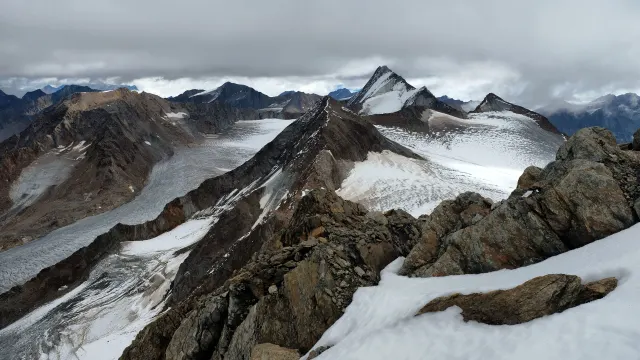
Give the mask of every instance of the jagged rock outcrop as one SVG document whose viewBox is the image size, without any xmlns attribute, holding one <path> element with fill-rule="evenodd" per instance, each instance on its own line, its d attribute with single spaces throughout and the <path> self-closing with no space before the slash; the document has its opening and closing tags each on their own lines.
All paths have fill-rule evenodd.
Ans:
<svg viewBox="0 0 640 360">
<path fill-rule="evenodd" d="M 535 169 L 530 169 L 526 177 L 532 176 L 536 181 L 529 187 L 523 187 L 528 180 L 523 178 L 519 192 L 525 191 L 522 196 L 514 196 L 494 206 L 493 210 L 478 222 L 446 234 L 426 251 L 419 247 L 415 249 L 404 273 L 424 277 L 487 272 L 507 268 L 515 268 L 537 262 L 574 248 L 580 247 L 629 227 L 638 220 L 633 211 L 633 206 L 639 195 L 637 176 L 640 172 L 640 152 L 620 150 L 612 134 L 603 128 L 582 129 L 558 150 L 557 161 L 550 163 L 539 175 Z M 426 264 L 411 272 L 415 264 Z"/>
<path fill-rule="evenodd" d="M 528 109 L 508 102 L 493 93 L 489 93 L 479 105 L 471 112 L 473 113 L 494 112 L 507 111 L 526 116 L 534 120 L 542 128 L 550 132 L 557 134 L 561 134 L 561 132 L 544 116 Z"/>
<path fill-rule="evenodd" d="M 124 353 L 121 359 L 247 359 L 255 345 L 269 343 L 307 352 L 327 328 L 340 317 L 358 287 L 374 285 L 379 279 L 379 270 L 399 256 L 403 256 L 420 238 L 420 221 L 403 212 L 389 212 L 384 214 L 368 213 L 362 206 L 342 199 L 329 190 L 314 190 L 302 198 L 287 226 L 266 243 L 274 245 L 275 250 L 268 250 L 269 246 L 255 254 L 249 262 L 230 276 L 220 287 L 196 300 L 193 296 L 185 299 L 140 333 L 132 345 Z M 167 343 L 165 334 L 172 327 L 174 336 Z"/>
<path fill-rule="evenodd" d="M 539 181 L 543 171 L 544 170 L 540 168 L 535 166 L 529 166 L 524 170 L 523 174 L 519 177 L 516 188 L 509 197 L 521 196 L 527 193 L 527 191 L 532 191 L 536 189 L 536 183 Z"/>
<path fill-rule="evenodd" d="M 582 284 L 579 276 L 555 274 L 537 277 L 511 289 L 465 295 L 457 294 L 434 299 L 418 311 L 417 315 L 442 311 L 453 306 L 457 306 L 462 309 L 462 316 L 465 321 L 474 321 L 491 325 L 514 325 L 524 323 L 542 317 L 562 312 L 570 308 L 603 298 L 617 287 L 617 278 L 608 278 L 586 284 Z"/>
<path fill-rule="evenodd" d="M 422 230 L 422 236 L 419 242 L 410 252 L 402 266 L 400 273 L 404 275 L 412 273 L 418 269 L 432 264 L 437 258 L 439 249 L 443 246 L 442 239 L 447 235 L 456 231 L 474 224 L 483 219 L 490 211 L 494 202 L 476 193 L 467 192 L 460 195 L 454 200 L 445 200 L 436 207 L 430 215 L 426 216 Z"/>
</svg>

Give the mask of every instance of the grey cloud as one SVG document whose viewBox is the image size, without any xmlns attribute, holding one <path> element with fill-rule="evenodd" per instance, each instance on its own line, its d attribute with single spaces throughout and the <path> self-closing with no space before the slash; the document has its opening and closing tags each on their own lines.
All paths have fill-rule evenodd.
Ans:
<svg viewBox="0 0 640 360">
<path fill-rule="evenodd" d="M 553 94 L 565 97 L 576 93 L 615 87 L 632 89 L 640 87 L 640 67 L 636 65 L 640 55 L 640 2 L 633 0 L 563 0 L 540 0 L 533 2 L 506 0 L 481 0 L 435 1 L 327 0 L 320 2 L 293 0 L 249 1 L 210 1 L 116 0 L 96 2 L 73 0 L 44 1 L 5 0 L 0 18 L 0 78 L 101 78 L 118 76 L 125 82 L 144 77 L 160 76 L 169 79 L 224 76 L 324 78 L 335 79 L 337 83 L 365 79 L 375 67 L 371 59 L 382 59 L 406 78 L 432 79 L 437 89 L 477 97 L 481 91 L 504 91 L 509 97 L 528 103 L 542 102 Z M 484 84 L 469 88 L 467 84 Z"/>
</svg>

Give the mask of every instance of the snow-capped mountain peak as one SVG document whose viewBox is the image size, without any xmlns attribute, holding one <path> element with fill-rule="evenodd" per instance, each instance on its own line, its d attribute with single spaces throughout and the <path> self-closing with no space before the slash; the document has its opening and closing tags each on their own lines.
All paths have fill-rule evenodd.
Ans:
<svg viewBox="0 0 640 360">
<path fill-rule="evenodd" d="M 377 68 L 367 83 L 360 92 L 350 99 L 346 106 L 359 110 L 365 114 L 372 114 L 398 111 L 411 94 L 407 94 L 416 89 L 405 81 L 405 79 L 398 75 L 386 66 L 383 65 Z M 385 96 L 385 99 L 373 99 L 380 96 Z"/>
<path fill-rule="evenodd" d="M 394 72 L 386 66 L 380 66 L 376 70 L 363 89 L 349 100 L 347 107 L 363 115 L 371 115 L 395 113 L 405 108 L 415 106 L 423 107 L 437 110 L 454 116 L 463 118 L 467 116 L 465 113 L 446 104 L 439 100 L 424 86 L 418 89 L 411 85 L 402 77 Z"/>
</svg>

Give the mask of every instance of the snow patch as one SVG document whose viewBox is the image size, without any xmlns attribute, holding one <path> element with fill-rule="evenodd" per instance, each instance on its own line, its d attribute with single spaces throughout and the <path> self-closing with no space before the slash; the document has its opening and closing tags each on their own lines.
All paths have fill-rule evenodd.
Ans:
<svg viewBox="0 0 640 360">
<path fill-rule="evenodd" d="M 186 247 L 202 239 L 210 229 L 212 222 L 211 218 L 199 219 L 190 220 L 182 224 L 170 231 L 162 234 L 155 238 L 143 241 L 137 241 L 123 242 L 121 253 L 127 255 L 143 255 L 161 251 L 168 251 L 174 249 L 178 249 Z"/>
<path fill-rule="evenodd" d="M 188 114 L 184 112 L 179 112 L 173 113 L 175 112 L 168 112 L 170 113 L 165 113 L 165 115 L 167 118 L 174 119 L 180 119 L 184 118 L 188 116 Z"/>
<path fill-rule="evenodd" d="M 408 90 L 407 91 L 405 83 L 396 83 L 391 91 L 369 98 L 367 98 L 363 104 L 361 113 L 367 115 L 393 113 L 399 111 L 410 98 L 418 92 L 418 89 Z"/>
<path fill-rule="evenodd" d="M 544 359 L 553 360 L 579 359 L 588 360 L 613 359 L 636 359 L 640 353 L 640 343 L 633 340 L 639 336 L 640 309 L 637 305 L 640 290 L 640 223 L 633 227 L 578 249 L 567 252 L 533 265 L 513 270 L 503 270 L 483 274 L 439 277 L 420 279 L 396 275 L 404 260 L 399 258 L 382 271 L 380 285 L 358 289 L 344 315 L 324 334 L 314 347 L 334 345 L 317 359 L 365 360 L 388 359 L 452 359 L 539 360 L 542 353 Z M 495 326 L 463 321 L 458 308 L 451 308 L 444 312 L 412 316 L 423 306 L 435 298 L 455 293 L 465 294 L 513 288 L 535 277 L 549 274 L 569 274 L 579 276 L 586 282 L 613 276 L 620 280 L 617 289 L 602 299 L 519 325 Z"/>
</svg>

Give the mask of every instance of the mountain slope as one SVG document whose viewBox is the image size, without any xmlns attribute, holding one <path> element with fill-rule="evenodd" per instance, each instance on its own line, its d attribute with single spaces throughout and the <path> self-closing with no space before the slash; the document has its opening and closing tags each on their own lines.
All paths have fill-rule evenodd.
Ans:
<svg viewBox="0 0 640 360">
<path fill-rule="evenodd" d="M 77 92 L 92 92 L 97 91 L 87 87 L 72 85 L 59 87 L 54 93 L 46 93 L 39 89 L 25 94 L 21 99 L 15 97 L 9 102 L 6 101 L 7 96 L 0 95 L 0 141 L 20 132 L 26 128 L 33 119 L 34 116 L 48 107 L 58 103 L 65 98 Z M 4 98 L 5 99 L 4 106 L 2 103 Z"/>
<path fill-rule="evenodd" d="M 222 104 L 173 104 L 156 96 L 145 93 L 138 94 L 125 89 L 112 91 L 76 94 L 39 114 L 31 125 L 18 136 L 13 137 L 0 144 L 0 163 L 2 182 L 0 189 L 0 223 L 2 248 L 8 248 L 33 239 L 82 218 L 109 210 L 131 200 L 143 187 L 154 164 L 172 155 L 174 148 L 199 140 L 202 133 L 215 133 L 225 129 L 238 119 L 255 118 L 255 112 L 234 109 Z"/>
<path fill-rule="evenodd" d="M 270 97 L 248 86 L 229 82 L 227 82 L 214 90 L 195 94 L 190 96 L 188 102 L 205 103 L 217 100 L 237 108 L 247 108 L 260 109 L 265 108 L 272 104 L 273 102 Z"/>
<path fill-rule="evenodd" d="M 370 79 L 360 92 L 347 101 L 347 107 L 359 113 L 366 115 L 371 115 L 393 113 L 397 112 L 404 108 L 414 106 L 421 106 L 462 118 L 466 116 L 464 112 L 458 109 L 452 107 L 439 100 L 425 87 L 418 89 L 407 83 L 405 79 L 395 73 L 386 66 L 379 66 Z"/>
<path fill-rule="evenodd" d="M 578 130 L 582 128 L 594 126 L 600 126 L 611 130 L 619 141 L 624 142 L 630 142 L 634 133 L 640 126 L 640 98 L 637 94 L 630 93 L 617 96 L 611 95 L 601 97 L 587 104 L 578 105 L 569 103 L 559 104 L 538 109 L 538 111 L 548 117 L 551 122 L 560 130 L 570 135 L 574 134 Z"/>
<path fill-rule="evenodd" d="M 15 320 L 21 314 L 39 304 L 65 294 L 83 281 L 99 260 L 116 248 L 121 241 L 151 238 L 170 230 L 190 219 L 204 219 L 211 223 L 210 228 L 199 243 L 194 245 L 178 271 L 173 286 L 171 303 L 189 302 L 195 299 L 197 293 L 207 293 L 229 278 L 233 270 L 241 267 L 250 260 L 253 253 L 262 247 L 269 248 L 277 245 L 270 237 L 290 221 L 301 221 L 292 218 L 293 211 L 306 193 L 305 189 L 322 187 L 335 188 L 343 178 L 345 169 L 353 162 L 364 160 L 370 152 L 391 151 L 401 156 L 418 159 L 417 155 L 381 136 L 373 126 L 356 115 L 344 110 L 333 100 L 325 98 L 321 104 L 285 129 L 278 137 L 263 148 L 250 160 L 238 168 L 224 175 L 206 181 L 197 189 L 169 203 L 156 219 L 140 225 L 118 225 L 66 260 L 44 271 L 25 285 L 16 287 L 0 297 L 0 324 L 5 325 Z M 82 259 L 82 266 L 75 266 Z"/>
<path fill-rule="evenodd" d="M 523 115 L 532 119 L 543 129 L 556 134 L 561 134 L 561 132 L 544 116 L 520 106 L 507 102 L 493 93 L 489 93 L 485 98 L 471 113 L 480 113 L 495 112 L 508 111 L 517 114 Z"/>
</svg>

